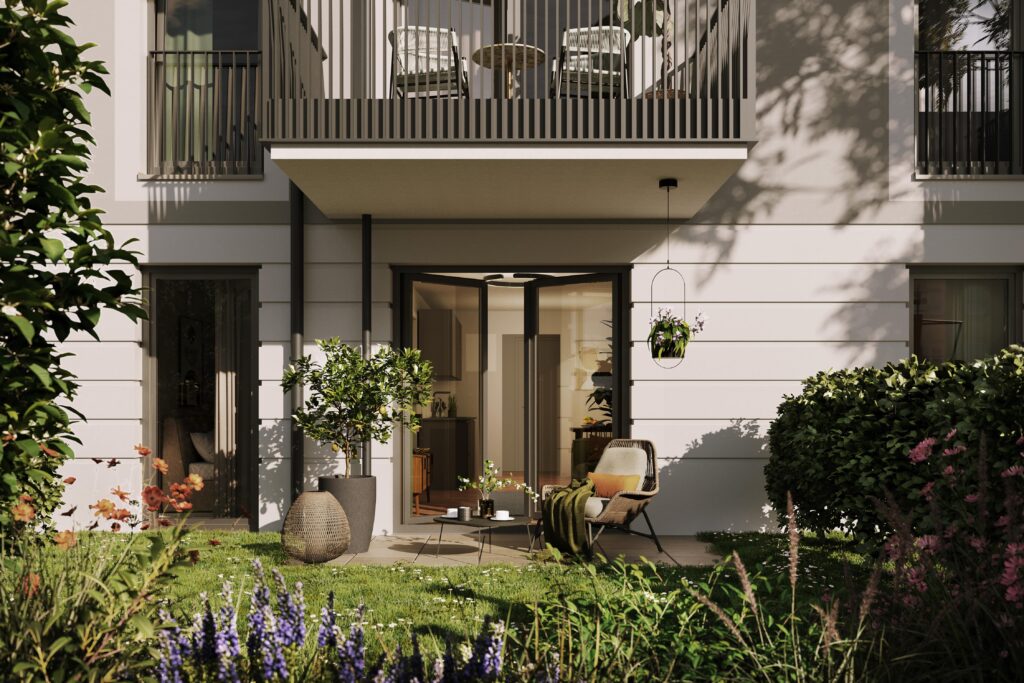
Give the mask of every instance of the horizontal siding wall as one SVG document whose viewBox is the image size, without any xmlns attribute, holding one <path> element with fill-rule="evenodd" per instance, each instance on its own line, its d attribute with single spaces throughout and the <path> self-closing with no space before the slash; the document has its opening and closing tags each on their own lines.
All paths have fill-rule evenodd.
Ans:
<svg viewBox="0 0 1024 683">
<path fill-rule="evenodd" d="M 120 486 L 138 498 L 147 473 L 132 446 L 143 441 L 143 390 L 144 354 L 141 325 L 110 311 L 102 313 L 98 329 L 99 342 L 84 334 L 73 334 L 58 347 L 71 355 L 63 363 L 80 378 L 81 387 L 73 406 L 89 419 L 73 427 L 82 444 L 75 447 L 76 458 L 64 465 L 63 474 L 76 477 L 76 482 L 66 489 L 65 507 L 78 507 L 73 516 L 57 518 L 61 526 L 82 528 L 95 520 L 87 506 L 100 498 L 111 497 L 110 488 Z M 276 321 L 275 308 L 288 300 L 288 226 L 156 225 L 152 226 L 109 226 L 118 241 L 134 239 L 141 264 L 154 266 L 243 265 L 260 267 L 259 280 L 260 322 L 259 329 L 260 357 L 275 347 L 287 353 L 287 315 L 285 311 L 283 334 L 275 323 L 269 326 L 263 323 L 264 316 Z M 277 457 L 263 469 L 258 513 L 260 526 L 271 529 L 282 518 L 290 468 L 279 456 L 287 453 L 287 432 L 274 421 L 282 416 L 282 401 L 260 386 L 260 456 Z M 160 443 L 146 443 L 159 456 Z M 136 284 L 141 284 L 141 272 L 134 273 Z M 270 317 L 264 314 L 265 307 L 272 312 Z M 110 468 L 110 459 L 118 459 Z"/>
<path fill-rule="evenodd" d="M 684 296 L 678 278 L 664 273 L 651 288 L 652 279 L 665 265 L 665 228 L 647 225 L 596 226 L 382 225 L 376 227 L 376 266 L 394 263 L 414 265 L 560 266 L 631 265 L 631 305 L 627 334 L 630 341 L 632 434 L 655 442 L 661 468 L 662 490 L 651 509 L 658 533 L 687 534 L 716 529 L 758 530 L 775 524 L 765 510 L 763 469 L 768 457 L 766 431 L 783 396 L 799 391 L 801 380 L 823 369 L 884 364 L 907 356 L 909 336 L 909 263 L 928 260 L 927 231 L 915 226 L 682 226 L 672 231 L 671 266 L 686 278 L 686 318 L 703 312 L 708 325 L 688 349 L 686 359 L 675 368 L 662 367 L 652 359 L 645 343 L 652 311 L 664 306 L 681 313 Z M 971 228 L 954 229 L 968 244 L 965 251 L 950 250 L 948 232 L 936 253 L 949 260 L 993 261 L 1007 257 L 996 245 L 1009 248 L 1012 232 L 986 226 L 978 243 L 968 238 Z"/>
<path fill-rule="evenodd" d="M 653 306 L 682 310 L 682 290 L 667 276 L 651 292 L 651 279 L 665 264 L 664 229 L 647 225 L 397 225 L 379 221 L 374 231 L 374 344 L 392 341 L 392 265 L 496 267 L 561 265 L 582 272 L 596 265 L 631 265 L 629 320 L 633 436 L 652 439 L 659 453 L 663 488 L 651 510 L 660 534 L 687 534 L 708 529 L 759 529 L 773 523 L 764 511 L 763 468 L 767 459 L 766 432 L 781 397 L 799 390 L 802 379 L 822 369 L 884 364 L 907 356 L 909 336 L 909 263 L 1008 264 L 1019 252 L 1012 239 L 1021 229 L 989 226 L 869 226 L 841 228 L 825 226 L 684 226 L 672 233 L 672 266 L 686 277 L 686 314 L 689 319 L 702 310 L 708 323 L 676 368 L 661 368 L 644 345 Z M 259 387 L 260 527 L 278 529 L 286 508 L 290 476 L 288 403 L 279 383 L 289 359 L 289 278 L 287 226 L 190 226 L 117 228 L 119 238 L 137 237 L 146 264 L 259 264 Z M 142 440 L 142 347 L 139 327 L 109 313 L 100 320 L 102 343 L 72 336 L 61 348 L 75 354 L 65 362 L 83 381 L 77 404 L 91 419 L 76 429 L 84 443 L 67 469 L 80 479 L 68 501 L 84 503 L 73 522 L 92 522 L 85 505 L 108 493 L 106 485 L 125 474 L 136 489 L 145 475 L 130 446 Z M 356 222 L 307 225 L 305 276 L 306 352 L 318 357 L 314 339 L 334 336 L 355 345 L 361 338 L 360 228 Z M 378 478 L 377 531 L 392 531 L 399 526 L 401 494 L 400 443 L 373 446 L 374 473 Z M 340 473 L 343 465 L 330 452 L 306 442 L 306 488 L 316 488 L 316 477 Z M 121 458 L 111 471 L 90 458 Z"/>
</svg>

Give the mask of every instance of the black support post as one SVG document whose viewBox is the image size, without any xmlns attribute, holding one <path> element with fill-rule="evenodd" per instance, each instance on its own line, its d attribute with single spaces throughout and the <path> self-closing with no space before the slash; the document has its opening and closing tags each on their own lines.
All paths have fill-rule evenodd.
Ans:
<svg viewBox="0 0 1024 683">
<path fill-rule="evenodd" d="M 362 214 L 362 257 L 361 262 L 362 276 L 362 349 L 364 358 L 369 358 L 372 353 L 371 349 L 372 337 L 372 216 L 368 214 Z M 362 444 L 362 476 L 368 476 L 372 475 L 371 450 L 371 444 L 368 440 Z"/>
<path fill-rule="evenodd" d="M 290 218 L 290 333 L 291 359 L 293 363 L 303 356 L 304 316 L 304 195 L 294 183 L 289 184 Z M 290 425 L 291 476 L 291 496 L 293 502 L 303 492 L 305 479 L 304 464 L 303 434 L 293 416 Z M 291 391 L 290 402 L 292 416 L 303 405 L 303 393 L 301 387 L 297 387 Z"/>
</svg>

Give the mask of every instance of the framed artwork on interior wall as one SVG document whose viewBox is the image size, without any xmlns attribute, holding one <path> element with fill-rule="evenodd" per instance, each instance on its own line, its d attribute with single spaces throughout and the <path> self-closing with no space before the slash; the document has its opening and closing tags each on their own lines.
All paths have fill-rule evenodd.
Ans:
<svg viewBox="0 0 1024 683">
<path fill-rule="evenodd" d="M 180 316 L 179 321 L 179 407 L 195 407 L 199 405 L 202 392 L 203 362 L 204 358 L 202 321 L 186 316 Z"/>
</svg>

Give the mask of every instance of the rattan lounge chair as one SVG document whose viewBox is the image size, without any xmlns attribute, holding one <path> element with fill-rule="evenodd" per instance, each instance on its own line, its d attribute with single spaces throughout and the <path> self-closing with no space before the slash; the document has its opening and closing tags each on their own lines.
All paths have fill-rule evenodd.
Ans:
<svg viewBox="0 0 1024 683">
<path fill-rule="evenodd" d="M 461 95 L 468 96 L 469 86 L 467 62 L 460 55 L 457 37 L 453 30 L 424 26 L 405 26 L 389 32 L 388 39 L 392 46 L 392 60 L 390 82 L 391 97 L 406 97 L 412 94 L 443 96 Z"/>
<path fill-rule="evenodd" d="M 629 60 L 630 32 L 620 26 L 597 26 L 585 28 L 573 28 L 563 31 L 561 49 L 552 70 L 552 93 L 554 97 L 567 96 L 597 96 L 618 94 L 627 97 L 632 95 L 630 79 Z"/>
<path fill-rule="evenodd" d="M 646 511 L 647 507 L 659 491 L 659 475 L 654 445 L 648 440 L 615 439 L 607 445 L 594 470 L 595 473 L 628 475 L 637 475 L 642 478 L 636 491 L 622 491 L 609 498 L 593 496 L 588 500 L 585 509 L 585 520 L 591 545 L 599 544 L 598 539 L 605 529 L 611 527 L 652 540 L 660 553 L 664 551 Z M 642 515 L 650 533 L 631 529 L 631 523 Z M 552 491 L 561 487 L 549 485 L 543 488 L 541 496 L 546 497 Z"/>
</svg>

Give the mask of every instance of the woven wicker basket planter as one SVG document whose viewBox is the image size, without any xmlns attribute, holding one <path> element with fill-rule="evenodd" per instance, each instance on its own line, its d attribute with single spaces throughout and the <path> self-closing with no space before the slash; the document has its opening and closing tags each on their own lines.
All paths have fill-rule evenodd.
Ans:
<svg viewBox="0 0 1024 683">
<path fill-rule="evenodd" d="M 302 494 L 292 505 L 285 519 L 282 534 L 282 543 L 287 556 L 305 563 L 322 563 L 338 557 L 347 550 L 350 542 L 350 530 L 348 520 L 342 507 L 330 493 L 309 491 Z"/>
</svg>

